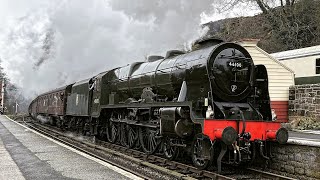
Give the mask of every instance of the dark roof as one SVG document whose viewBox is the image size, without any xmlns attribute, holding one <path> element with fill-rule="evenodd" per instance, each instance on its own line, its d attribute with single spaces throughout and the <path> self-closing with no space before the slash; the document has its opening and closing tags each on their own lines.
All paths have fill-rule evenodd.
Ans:
<svg viewBox="0 0 320 180">
<path fill-rule="evenodd" d="M 64 90 L 69 86 L 73 85 L 74 84 L 70 84 L 65 86 L 49 91 L 39 95 L 38 97 L 50 94 L 63 90 Z"/>
</svg>

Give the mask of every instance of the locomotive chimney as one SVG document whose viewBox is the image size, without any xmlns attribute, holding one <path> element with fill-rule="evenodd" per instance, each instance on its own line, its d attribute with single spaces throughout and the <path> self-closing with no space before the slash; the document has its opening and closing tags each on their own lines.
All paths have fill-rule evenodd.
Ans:
<svg viewBox="0 0 320 180">
<path fill-rule="evenodd" d="M 165 58 L 166 59 L 177 56 L 182 54 L 186 54 L 185 53 L 184 51 L 176 50 L 171 50 L 167 51 Z"/>
<path fill-rule="evenodd" d="M 207 47 L 216 45 L 221 43 L 224 42 L 223 40 L 218 38 L 211 37 L 209 38 L 202 38 L 195 41 L 192 46 L 192 50 L 195 50 L 205 48 Z"/>
<path fill-rule="evenodd" d="M 155 55 L 150 55 L 149 57 L 148 55 L 147 62 L 152 62 L 165 58 L 163 56 Z"/>
</svg>

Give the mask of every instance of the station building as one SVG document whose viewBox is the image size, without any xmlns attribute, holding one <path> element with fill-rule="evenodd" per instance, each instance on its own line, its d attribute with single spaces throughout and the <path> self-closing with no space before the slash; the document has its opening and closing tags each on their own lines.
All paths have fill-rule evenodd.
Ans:
<svg viewBox="0 0 320 180">
<path fill-rule="evenodd" d="M 277 115 L 277 121 L 288 121 L 288 112 L 289 90 L 290 86 L 294 85 L 294 71 L 274 57 L 269 54 L 257 46 L 259 40 L 255 39 L 244 39 L 237 42 L 246 48 L 252 57 L 255 64 L 262 64 L 266 66 L 268 74 L 269 84 L 269 91 L 271 103 L 271 108 L 274 109 Z"/>
<path fill-rule="evenodd" d="M 295 83 L 296 85 L 307 84 L 313 84 L 320 83 L 320 45 L 316 46 L 292 50 L 280 52 L 271 54 L 271 55 L 277 59 L 283 64 L 285 65 L 294 71 L 295 75 Z"/>
</svg>

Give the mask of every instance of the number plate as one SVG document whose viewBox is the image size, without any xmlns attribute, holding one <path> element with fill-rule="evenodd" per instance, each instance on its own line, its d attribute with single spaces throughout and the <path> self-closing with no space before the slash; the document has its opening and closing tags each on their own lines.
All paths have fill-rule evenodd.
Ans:
<svg viewBox="0 0 320 180">
<path fill-rule="evenodd" d="M 234 62 L 230 61 L 228 64 L 229 66 L 234 67 L 240 67 L 241 69 L 242 65 L 240 62 Z"/>
</svg>

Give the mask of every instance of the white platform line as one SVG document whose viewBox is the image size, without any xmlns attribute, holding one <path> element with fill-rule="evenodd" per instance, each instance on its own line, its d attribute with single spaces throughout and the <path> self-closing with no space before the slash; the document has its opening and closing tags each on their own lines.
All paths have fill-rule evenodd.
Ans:
<svg viewBox="0 0 320 180">
<path fill-rule="evenodd" d="M 320 143 L 319 139 L 318 141 L 314 139 L 314 140 L 303 138 L 289 138 L 287 143 L 290 144 L 294 144 L 303 145 L 307 146 L 320 147 Z"/>
<path fill-rule="evenodd" d="M 53 139 L 49 137 L 47 137 L 36 131 L 16 122 L 5 115 L 6 118 L 19 125 L 33 132 L 38 135 L 47 139 L 55 143 L 72 151 L 80 155 L 96 162 L 102 165 L 107 167 L 112 170 L 127 177 L 131 179 L 140 180 L 144 179 L 133 174 L 115 166 L 103 161 L 92 156 L 84 153 L 80 151 L 66 145 Z"/>
<path fill-rule="evenodd" d="M 320 139 L 313 139 L 305 138 L 295 137 L 291 137 L 288 139 L 300 140 L 309 141 L 320 142 Z"/>
<path fill-rule="evenodd" d="M 320 135 L 320 130 L 294 130 L 296 131 L 292 131 L 295 132 L 306 133 L 311 134 Z"/>
</svg>

